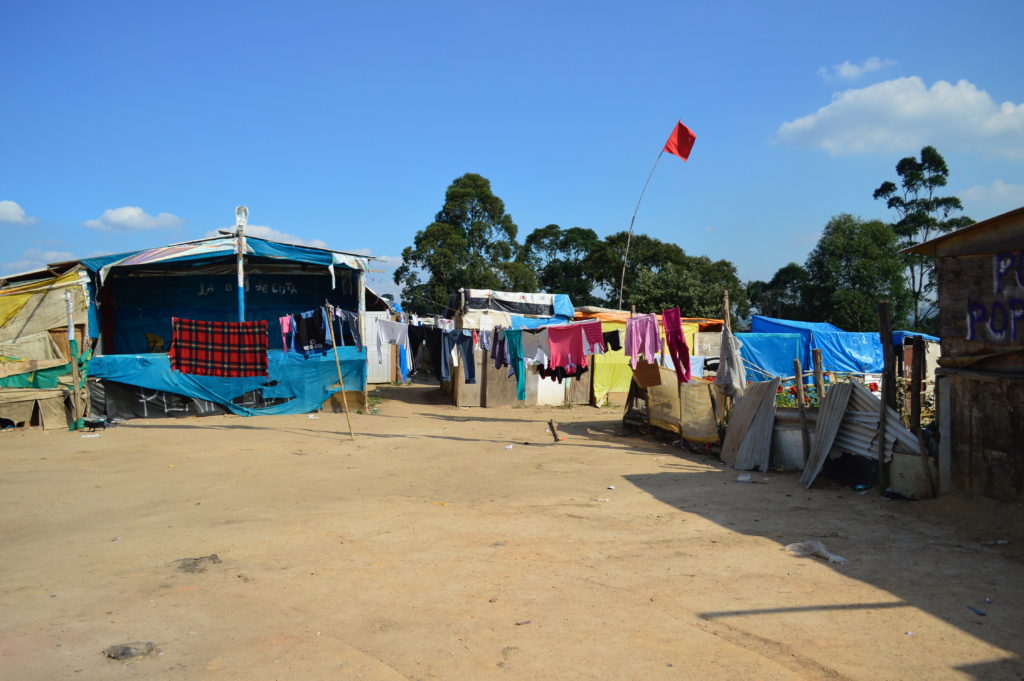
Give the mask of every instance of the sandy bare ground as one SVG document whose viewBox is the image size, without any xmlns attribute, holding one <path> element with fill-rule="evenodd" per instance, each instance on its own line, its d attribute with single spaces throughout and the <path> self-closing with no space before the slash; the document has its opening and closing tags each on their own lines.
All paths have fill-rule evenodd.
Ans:
<svg viewBox="0 0 1024 681">
<path fill-rule="evenodd" d="M 714 459 L 650 439 L 622 435 L 617 409 L 457 409 L 439 402 L 435 387 L 384 388 L 380 414 L 355 416 L 358 442 L 348 442 L 341 415 L 134 421 L 90 439 L 75 433 L 0 433 L 0 679 L 419 679 L 1024 679 L 1024 537 L 1020 507 L 958 497 L 915 503 L 890 501 L 840 488 L 805 491 L 790 474 L 753 475 L 758 484 L 741 484 Z M 849 561 L 839 566 L 788 554 L 782 545 L 816 538 Z M 100 652 L 112 644 L 138 640 L 155 642 L 157 650 L 145 657 L 115 662 Z M 174 561 L 211 554 L 222 560 L 190 573 Z M 553 445 L 543 423 L 553 416 L 564 426 L 567 441 Z"/>
</svg>

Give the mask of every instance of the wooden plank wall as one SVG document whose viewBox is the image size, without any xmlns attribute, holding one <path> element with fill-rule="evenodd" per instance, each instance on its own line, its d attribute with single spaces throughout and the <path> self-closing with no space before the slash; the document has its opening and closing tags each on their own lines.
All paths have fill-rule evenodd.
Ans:
<svg viewBox="0 0 1024 681">
<path fill-rule="evenodd" d="M 950 389 L 950 441 L 954 488 L 1002 500 L 1024 502 L 1024 380 L 987 375 L 952 374 L 948 378 Z"/>
<path fill-rule="evenodd" d="M 970 255 L 938 258 L 936 265 L 940 306 L 940 336 L 942 340 L 943 358 L 1005 351 L 1017 347 L 1024 347 L 1024 251 L 1017 253 Z M 1024 370 L 1024 357 L 1006 357 L 990 368 L 1004 370 Z"/>
</svg>

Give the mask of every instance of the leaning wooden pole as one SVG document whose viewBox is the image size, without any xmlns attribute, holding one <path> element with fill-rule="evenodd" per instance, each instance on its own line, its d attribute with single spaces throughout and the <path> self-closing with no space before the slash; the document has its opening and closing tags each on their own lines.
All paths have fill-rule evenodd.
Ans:
<svg viewBox="0 0 1024 681">
<path fill-rule="evenodd" d="M 808 420 L 804 395 L 804 380 L 803 369 L 799 359 L 795 358 L 793 362 L 796 381 L 796 396 L 799 408 L 801 427 L 801 431 L 803 454 L 803 458 L 806 463 L 809 459 L 811 446 Z"/>
<path fill-rule="evenodd" d="M 338 352 L 336 339 L 333 332 L 334 318 L 330 311 L 329 307 L 325 306 L 324 311 L 327 317 L 328 322 L 328 326 L 335 358 L 338 377 L 341 388 L 341 392 L 343 408 L 346 418 L 351 440 L 354 441 L 355 437 L 350 414 L 347 402 L 346 390 Z"/>
</svg>

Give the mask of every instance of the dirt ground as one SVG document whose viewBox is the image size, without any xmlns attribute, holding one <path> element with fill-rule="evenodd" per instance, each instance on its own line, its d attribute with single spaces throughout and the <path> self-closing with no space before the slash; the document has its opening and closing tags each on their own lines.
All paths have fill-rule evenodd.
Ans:
<svg viewBox="0 0 1024 681">
<path fill-rule="evenodd" d="M 1024 679 L 1024 513 L 1019 506 L 957 496 L 926 502 L 890 501 L 837 486 L 805 491 L 792 474 L 753 474 L 754 484 L 743 484 L 714 458 L 622 432 L 618 409 L 457 409 L 442 402 L 436 387 L 383 387 L 380 414 L 353 416 L 358 441 L 348 442 L 343 415 L 136 420 L 89 438 L 79 433 L 28 431 L 0 433 L 0 679 L 295 679 L 463 679 Z M 849 560 L 843 565 L 791 555 L 782 546 L 813 538 Z M 108 645 L 151 640 L 157 649 L 142 657 L 117 662 L 101 653 Z M 561 424 L 566 440 L 554 445 L 544 424 L 552 416 Z M 217 561 L 178 562 L 214 554 Z"/>
</svg>

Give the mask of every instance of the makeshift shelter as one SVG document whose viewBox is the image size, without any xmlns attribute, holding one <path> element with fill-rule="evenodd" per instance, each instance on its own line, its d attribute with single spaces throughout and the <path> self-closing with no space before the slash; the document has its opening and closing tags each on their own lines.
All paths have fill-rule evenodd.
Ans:
<svg viewBox="0 0 1024 681">
<path fill-rule="evenodd" d="M 568 296 L 563 294 L 505 292 L 482 289 L 462 289 L 451 296 L 446 316 L 454 320 L 455 328 L 482 331 L 496 328 L 529 329 L 568 323 L 573 319 L 574 309 Z M 451 390 L 454 404 L 458 406 L 477 406 L 484 407 L 509 406 L 517 403 L 517 384 L 515 379 L 509 378 L 507 369 L 496 369 L 476 342 L 473 349 L 474 361 L 477 366 L 475 383 L 467 384 L 464 380 L 464 366 L 453 367 L 452 382 L 443 384 L 443 388 Z M 571 378 L 562 383 L 541 378 L 535 367 L 526 367 L 526 406 L 547 405 L 560 406 L 566 402 L 567 392 L 576 381 Z"/>
<path fill-rule="evenodd" d="M 103 383 L 93 402 L 94 410 L 107 416 L 170 416 L 230 412 L 243 415 L 303 413 L 316 410 L 338 390 L 338 371 L 333 351 L 309 356 L 285 350 L 279 317 L 317 310 L 326 303 L 354 313 L 362 347 L 354 336 L 338 338 L 337 351 L 346 390 L 357 405 L 365 402 L 367 366 L 365 314 L 368 306 L 387 311 L 387 303 L 366 290 L 365 279 L 368 258 L 345 252 L 286 244 L 242 235 L 199 240 L 80 261 L 90 275 L 90 334 L 96 339 L 97 351 L 90 374 Z M 172 340 L 172 318 L 210 322 L 267 321 L 267 376 L 227 377 L 189 374 L 172 370 L 168 353 Z"/>
<path fill-rule="evenodd" d="M 87 283 L 74 262 L 63 262 L 41 270 L 0 277 L 0 425 L 37 425 L 47 429 L 60 429 L 78 425 L 85 408 L 81 390 L 88 362 L 85 344 L 88 302 Z M 77 408 L 73 401 L 76 392 L 79 396 Z"/>
<path fill-rule="evenodd" d="M 940 492 L 954 488 L 1006 500 L 1024 502 L 1024 420 L 1020 413 L 1024 400 L 1024 206 L 910 248 L 903 252 L 935 257 L 941 349 L 937 372 Z"/>
</svg>

